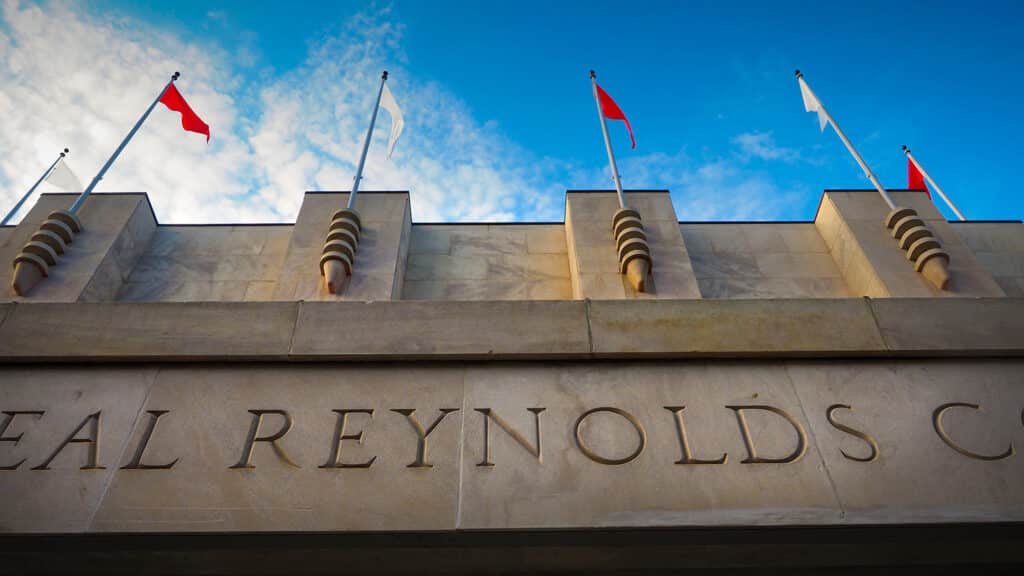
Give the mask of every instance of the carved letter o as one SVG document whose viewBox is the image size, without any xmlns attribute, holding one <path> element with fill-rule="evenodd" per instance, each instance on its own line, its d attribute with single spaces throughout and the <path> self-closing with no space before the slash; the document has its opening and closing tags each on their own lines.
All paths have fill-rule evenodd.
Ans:
<svg viewBox="0 0 1024 576">
<path fill-rule="evenodd" d="M 621 409 L 613 407 L 599 407 L 584 412 L 577 420 L 574 427 L 574 435 L 578 447 L 585 456 L 596 462 L 607 465 L 618 465 L 625 464 L 637 458 L 643 451 L 646 445 L 646 434 L 640 422 L 631 414 Z M 580 434 L 580 429 L 584 420 L 591 415 L 599 412 L 607 412 L 619 415 L 626 419 L 633 427 L 637 433 L 639 442 L 635 450 L 628 456 L 616 459 L 600 456 L 585 445 Z"/>
</svg>

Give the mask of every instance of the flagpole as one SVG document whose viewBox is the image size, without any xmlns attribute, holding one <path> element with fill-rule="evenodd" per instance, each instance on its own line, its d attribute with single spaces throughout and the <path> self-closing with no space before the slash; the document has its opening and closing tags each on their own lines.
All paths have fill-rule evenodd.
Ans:
<svg viewBox="0 0 1024 576">
<path fill-rule="evenodd" d="M 69 152 L 69 148 L 64 148 L 55 161 L 46 169 L 42 175 L 21 198 L 6 216 L 0 221 L 0 225 L 6 225 L 11 218 L 15 215 L 24 203 L 33 193 L 36 189 L 53 171 L 57 165 Z"/>
<path fill-rule="evenodd" d="M 909 149 L 905 144 L 902 148 L 908 158 L 921 173 L 932 187 L 941 197 L 957 216 L 962 221 L 967 220 L 954 203 L 950 199 L 939 186 L 930 176 L 927 172 L 914 157 Z"/>
<path fill-rule="evenodd" d="M 139 119 L 112 155 L 93 179 L 89 185 L 80 195 L 68 210 L 71 214 L 75 214 L 100 181 L 111 166 L 147 118 L 163 96 L 166 91 L 180 76 L 180 72 L 176 72 L 172 75 L 170 80 L 159 93 L 155 99 Z"/>
<path fill-rule="evenodd" d="M 590 76 L 592 83 L 592 89 L 599 117 L 601 123 L 602 131 L 613 179 L 615 184 L 620 208 L 626 208 L 626 204 L 623 192 L 620 178 L 611 142 L 609 136 L 606 120 L 601 105 L 597 90 L 596 77 L 595 71 L 591 69 Z"/>
<path fill-rule="evenodd" d="M 806 82 L 800 70 L 796 70 L 795 73 L 798 79 L 798 82 L 802 84 L 804 88 L 814 96 L 820 108 L 821 113 L 824 115 L 848 150 L 860 166 L 868 178 L 876 188 L 890 209 L 895 209 L 896 206 L 892 199 L 850 141 L 823 104 Z"/>
<path fill-rule="evenodd" d="M 353 209 L 356 197 L 358 193 L 363 170 L 369 147 L 376 119 L 379 109 L 384 86 L 388 76 L 388 71 L 383 71 L 380 85 L 367 132 L 365 137 L 352 188 L 347 205 L 347 209 Z"/>
</svg>

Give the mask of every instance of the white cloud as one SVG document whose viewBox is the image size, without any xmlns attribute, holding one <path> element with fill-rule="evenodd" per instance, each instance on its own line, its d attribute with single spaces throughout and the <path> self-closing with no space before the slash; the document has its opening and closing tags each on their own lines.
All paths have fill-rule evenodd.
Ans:
<svg viewBox="0 0 1024 576">
<path fill-rule="evenodd" d="M 389 119 L 382 113 L 364 174 L 362 190 L 411 189 L 415 220 L 512 220 L 520 213 L 532 218 L 559 219 L 562 205 L 536 169 L 537 161 L 485 122 L 478 122 L 457 97 L 437 84 L 419 82 L 402 67 L 401 27 L 386 20 L 386 13 L 356 16 L 335 35 L 314 44 L 303 66 L 267 81 L 248 83 L 233 66 L 252 66 L 220 46 L 187 42 L 130 18 L 88 16 L 65 4 L 38 6 L 5 0 L 0 31 L 0 117 L 7 118 L 0 129 L 0 202 L 10 207 L 65 144 L 73 148 L 69 163 L 87 183 L 175 69 L 184 73 L 178 87 L 213 132 L 209 147 L 201 136 L 183 133 L 175 114 L 159 106 L 96 190 L 101 191 L 147 191 L 162 222 L 289 221 L 295 217 L 305 189 L 349 189 L 381 69 L 390 69 L 392 90 L 405 112 L 407 125 L 392 162 L 383 159 Z M 238 117 L 242 100 L 256 103 L 245 117 Z"/>
<path fill-rule="evenodd" d="M 565 188 L 611 187 L 605 166 L 539 157 L 506 138 L 492 119 L 477 119 L 462 100 L 441 85 L 415 77 L 405 66 L 401 25 L 389 20 L 388 10 L 354 16 L 334 35 L 311 42 L 306 60 L 297 68 L 275 76 L 260 71 L 254 37 L 251 51 L 183 39 L 128 17 L 86 15 L 75 5 L 49 4 L 42 7 L 4 0 L 0 32 L 0 198 L 3 207 L 11 206 L 65 144 L 73 150 L 68 162 L 86 183 L 111 153 L 174 70 L 183 71 L 178 87 L 213 132 L 209 147 L 201 136 L 182 132 L 177 116 L 160 105 L 103 181 L 98 191 L 147 191 L 161 222 L 214 222 L 293 221 L 305 190 L 348 190 L 381 70 L 390 70 L 389 84 L 406 117 L 406 128 L 390 162 L 384 158 L 390 119 L 382 112 L 364 174 L 363 190 L 410 190 L 415 221 L 468 221 L 561 220 Z M 792 161 L 797 153 L 775 145 L 769 132 L 738 135 L 728 156 L 697 163 L 684 154 L 652 154 L 623 160 L 621 169 L 630 188 L 671 188 L 681 219 L 778 218 L 791 194 L 778 188 L 771 177 L 744 164 L 749 159 Z M 225 15 L 210 12 L 208 20 L 223 23 Z"/>
<path fill-rule="evenodd" d="M 802 159 L 799 150 L 776 145 L 772 132 L 760 132 L 743 133 L 736 136 L 730 142 L 739 146 L 741 157 L 745 159 L 754 158 L 770 161 L 782 161 L 791 163 Z"/>
</svg>

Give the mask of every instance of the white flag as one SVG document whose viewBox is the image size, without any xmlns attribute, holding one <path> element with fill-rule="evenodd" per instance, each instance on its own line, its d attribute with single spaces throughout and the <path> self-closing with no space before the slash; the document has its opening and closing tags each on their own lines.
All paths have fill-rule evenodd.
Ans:
<svg viewBox="0 0 1024 576">
<path fill-rule="evenodd" d="M 821 131 L 823 132 L 828 122 L 827 117 L 820 102 L 810 89 L 802 77 L 799 77 L 798 80 L 806 112 L 817 112 Z"/>
<path fill-rule="evenodd" d="M 65 163 L 62 158 L 50 173 L 45 180 L 49 183 L 66 192 L 80 192 L 84 190 L 82 185 L 76 176 Z"/>
<path fill-rule="evenodd" d="M 387 158 L 391 157 L 395 145 L 404 127 L 404 123 L 401 111 L 391 93 L 386 83 L 383 85 L 383 91 L 380 105 L 390 113 L 392 123 L 387 154 Z"/>
</svg>

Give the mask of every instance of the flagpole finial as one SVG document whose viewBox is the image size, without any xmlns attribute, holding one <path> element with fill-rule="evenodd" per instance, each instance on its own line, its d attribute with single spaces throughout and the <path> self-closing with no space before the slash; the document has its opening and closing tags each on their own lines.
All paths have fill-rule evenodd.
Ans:
<svg viewBox="0 0 1024 576">
<path fill-rule="evenodd" d="M 62 154 L 61 152 L 60 156 L 63 157 L 68 154 L 69 154 L 69 150 L 68 148 L 64 148 Z"/>
<path fill-rule="evenodd" d="M 802 72 L 798 69 L 796 69 L 795 72 L 795 76 L 799 78 L 802 78 L 803 76 Z"/>
<path fill-rule="evenodd" d="M 590 78 L 592 79 L 596 79 L 596 74 L 594 70 L 592 68 L 590 71 Z"/>
<path fill-rule="evenodd" d="M 180 76 L 180 72 L 177 71 L 173 73 L 171 78 L 172 82 L 177 80 Z"/>
<path fill-rule="evenodd" d="M 388 71 L 384 70 L 382 74 L 382 80 L 387 80 L 389 75 Z"/>
<path fill-rule="evenodd" d="M 901 148 L 905 153 L 909 153 L 910 151 L 906 145 L 904 143 Z"/>
</svg>

